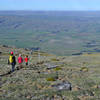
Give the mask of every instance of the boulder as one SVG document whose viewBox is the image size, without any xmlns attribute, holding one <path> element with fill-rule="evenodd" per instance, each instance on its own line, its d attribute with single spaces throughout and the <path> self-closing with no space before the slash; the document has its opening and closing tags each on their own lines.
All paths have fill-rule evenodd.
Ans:
<svg viewBox="0 0 100 100">
<path fill-rule="evenodd" d="M 47 67 L 47 69 L 53 69 L 58 67 L 60 66 L 56 65 L 45 64 Z"/>
<path fill-rule="evenodd" d="M 61 82 L 63 83 L 59 83 L 55 85 L 52 85 L 52 87 L 56 88 L 58 90 L 70 90 L 71 91 L 72 90 L 72 86 L 70 82 L 66 81 Z"/>
</svg>

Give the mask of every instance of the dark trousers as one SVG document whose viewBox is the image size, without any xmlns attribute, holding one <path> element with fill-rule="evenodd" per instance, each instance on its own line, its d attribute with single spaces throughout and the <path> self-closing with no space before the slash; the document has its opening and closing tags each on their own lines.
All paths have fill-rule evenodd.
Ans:
<svg viewBox="0 0 100 100">
<path fill-rule="evenodd" d="M 10 71 L 14 72 L 15 68 L 15 64 L 14 63 L 10 64 L 12 65 L 12 70 Z"/>
<path fill-rule="evenodd" d="M 26 65 L 28 65 L 28 62 L 26 62 Z"/>
</svg>

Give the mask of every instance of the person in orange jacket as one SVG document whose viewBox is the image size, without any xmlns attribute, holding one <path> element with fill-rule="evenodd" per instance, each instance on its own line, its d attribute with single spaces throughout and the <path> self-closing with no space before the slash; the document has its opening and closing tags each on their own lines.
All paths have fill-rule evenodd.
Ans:
<svg viewBox="0 0 100 100">
<path fill-rule="evenodd" d="M 26 64 L 27 66 L 28 64 L 29 59 L 27 55 L 24 59 L 24 60 Z"/>
</svg>

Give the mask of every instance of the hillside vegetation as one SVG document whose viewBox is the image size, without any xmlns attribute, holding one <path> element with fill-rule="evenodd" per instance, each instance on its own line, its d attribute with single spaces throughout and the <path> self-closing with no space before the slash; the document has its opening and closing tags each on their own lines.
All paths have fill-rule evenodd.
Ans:
<svg viewBox="0 0 100 100">
<path fill-rule="evenodd" d="M 0 46 L 0 100 L 100 100 L 100 55 L 99 53 L 87 54 L 88 53 L 78 56 L 57 56 L 43 52 L 33 52 L 33 54 L 30 54 L 30 50 L 26 50 L 22 48 L 18 49 L 19 48 Z M 11 51 L 13 50 L 17 58 L 19 53 L 21 53 L 24 58 L 25 55 L 29 55 L 30 59 L 29 64 L 29 66 L 25 66 L 24 62 L 23 64 L 23 68 L 19 70 L 16 69 L 14 73 L 7 73 L 11 70 L 11 66 L 7 65 L 7 60 L 9 56 L 9 52 Z M 39 59 L 38 54 L 40 54 L 40 58 Z M 18 65 L 17 63 L 16 68 Z"/>
</svg>

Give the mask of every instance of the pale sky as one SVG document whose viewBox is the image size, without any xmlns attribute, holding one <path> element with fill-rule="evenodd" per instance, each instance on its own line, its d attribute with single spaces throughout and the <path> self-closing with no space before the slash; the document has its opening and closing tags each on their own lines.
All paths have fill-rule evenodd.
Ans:
<svg viewBox="0 0 100 100">
<path fill-rule="evenodd" d="M 100 10 L 100 0 L 0 0 L 0 10 L 87 10 L 91 11 L 96 10 Z"/>
</svg>

